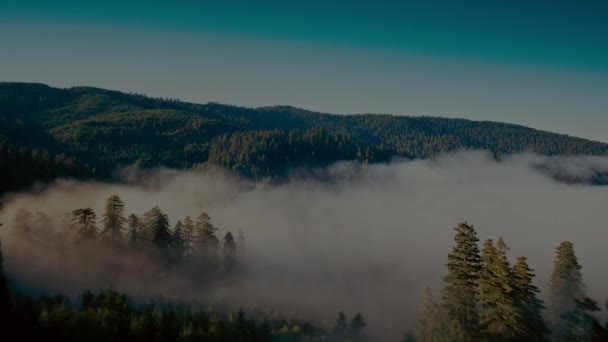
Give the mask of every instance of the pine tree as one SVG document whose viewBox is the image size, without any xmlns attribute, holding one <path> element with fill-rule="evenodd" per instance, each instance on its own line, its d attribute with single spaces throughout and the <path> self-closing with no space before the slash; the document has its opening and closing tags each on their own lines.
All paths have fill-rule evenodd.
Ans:
<svg viewBox="0 0 608 342">
<path fill-rule="evenodd" d="M 478 240 L 474 227 L 464 222 L 455 227 L 455 244 L 452 251 L 448 256 L 447 268 L 448 272 L 444 279 L 445 285 L 442 291 L 442 309 L 447 322 L 443 323 L 447 326 L 450 340 L 457 342 L 476 341 L 479 329 L 478 325 L 479 319 L 477 310 L 478 302 L 478 283 L 480 268 L 480 260 Z"/>
<path fill-rule="evenodd" d="M 346 337 L 347 331 L 348 329 L 347 318 L 344 312 L 339 312 L 339 313 L 334 326 L 333 331 L 333 335 L 335 336 L 336 340 L 342 342 Z"/>
<path fill-rule="evenodd" d="M 580 305 L 583 304 L 588 304 L 585 287 L 582 278 L 581 267 L 575 254 L 572 242 L 564 241 L 556 249 L 556 257 L 554 261 L 554 267 L 551 275 L 547 300 L 548 312 L 548 317 L 552 334 L 552 339 L 556 341 L 568 341 L 569 336 L 576 334 L 581 335 L 581 333 L 576 331 L 585 328 L 578 325 L 585 323 L 575 319 L 586 312 L 592 305 Z"/>
<path fill-rule="evenodd" d="M 493 341 L 517 341 L 523 331 L 522 320 L 516 304 L 516 298 L 515 281 L 506 255 L 507 247 L 502 238 L 500 238 L 495 246 L 492 240 L 487 240 L 484 245 L 481 257 L 481 269 L 479 281 L 479 297 L 480 307 L 479 314 L 481 329 L 486 339 Z"/>
<path fill-rule="evenodd" d="M 71 227 L 75 233 L 75 243 L 79 244 L 85 242 L 91 241 L 97 238 L 98 232 L 95 221 L 96 220 L 96 216 L 94 212 L 91 208 L 80 208 L 72 211 Z"/>
<path fill-rule="evenodd" d="M 437 319 L 438 312 L 438 307 L 434 300 L 430 289 L 427 287 L 424 291 L 422 302 L 419 310 L 417 327 L 415 335 L 414 334 L 416 341 L 425 342 L 433 342 L 438 340 L 437 336 L 440 332 Z"/>
<path fill-rule="evenodd" d="M 171 239 L 171 245 L 174 252 L 174 257 L 176 262 L 181 262 L 183 259 L 185 248 L 185 244 L 183 236 L 183 226 L 182 222 L 178 220 L 176 223 Z"/>
<path fill-rule="evenodd" d="M 187 259 L 191 256 L 193 247 L 194 237 L 194 224 L 190 216 L 186 216 L 184 219 L 183 228 L 183 236 L 185 252 L 185 258 Z"/>
<path fill-rule="evenodd" d="M 236 260 L 237 246 L 235 242 L 234 237 L 230 231 L 226 233 L 224 238 L 223 251 L 223 261 L 224 269 L 229 272 L 235 269 L 236 264 Z"/>
<path fill-rule="evenodd" d="M 217 228 L 211 224 L 209 215 L 205 213 L 201 213 L 198 217 L 194 227 L 195 232 L 194 239 L 200 256 L 212 267 L 217 266 L 217 256 L 219 241 L 216 235 Z"/>
<path fill-rule="evenodd" d="M 105 206 L 105 210 L 102 221 L 105 224 L 101 234 L 102 239 L 113 246 L 117 246 L 122 240 L 122 230 L 124 230 L 124 225 L 127 220 L 124 216 L 124 203 L 119 196 L 111 195 L 107 200 Z"/>
<path fill-rule="evenodd" d="M 359 341 L 363 338 L 363 331 L 364 329 L 367 325 L 363 316 L 361 313 L 357 313 L 353 318 L 350 323 L 348 330 L 348 334 L 350 338 L 350 340 L 354 342 Z"/>
<path fill-rule="evenodd" d="M 137 247 L 139 239 L 140 222 L 139 218 L 135 214 L 131 214 L 128 219 L 127 221 L 128 227 L 127 240 L 128 246 L 130 249 L 134 249 Z"/>
<path fill-rule="evenodd" d="M 170 246 L 171 240 L 171 233 L 169 227 L 169 220 L 167 215 L 161 211 L 158 206 L 154 206 L 154 207 L 144 214 L 147 234 L 148 238 L 152 245 L 160 249 L 166 249 Z"/>
<path fill-rule="evenodd" d="M 516 293 L 516 305 L 521 316 L 523 325 L 523 330 L 520 337 L 521 341 L 540 342 L 545 341 L 548 334 L 548 331 L 541 312 L 545 309 L 543 302 L 536 296 L 541 292 L 533 283 L 534 271 L 528 266 L 526 257 L 518 257 L 512 271 Z"/>
</svg>

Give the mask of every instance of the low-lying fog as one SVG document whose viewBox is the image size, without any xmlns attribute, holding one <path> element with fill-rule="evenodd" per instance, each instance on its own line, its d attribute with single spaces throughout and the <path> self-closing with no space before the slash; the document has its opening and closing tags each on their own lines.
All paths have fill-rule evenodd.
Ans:
<svg viewBox="0 0 608 342">
<path fill-rule="evenodd" d="M 109 287 L 141 294 L 163 294 L 170 297 L 242 304 L 295 314 L 304 318 L 332 322 L 340 309 L 352 314 L 361 311 L 368 321 L 370 332 L 382 331 L 397 335 L 412 327 L 424 287 L 429 285 L 437 298 L 445 272 L 444 265 L 452 244 L 452 226 L 465 220 L 475 225 L 481 240 L 503 236 L 510 247 L 510 258 L 525 255 L 537 272 L 536 283 L 544 291 L 552 265 L 555 247 L 564 239 L 574 242 L 589 294 L 602 304 L 608 294 L 608 187 L 559 183 L 536 167 L 542 165 L 561 175 L 588 178 L 596 171 L 608 171 L 608 158 L 576 157 L 543 157 L 529 154 L 512 156 L 496 163 L 486 152 L 461 152 L 441 156 L 433 160 L 396 162 L 359 168 L 349 163 L 339 163 L 328 170 L 340 180 L 332 182 L 298 180 L 279 185 L 246 183 L 217 170 L 200 173 L 165 170 L 124 172 L 125 185 L 61 180 L 36 193 L 12 194 L 4 197 L 5 207 L 0 213 L 0 221 L 9 226 L 17 209 L 43 210 L 58 222 L 66 212 L 82 207 L 92 207 L 101 218 L 105 201 L 110 194 L 117 194 L 126 202 L 126 213 L 141 214 L 156 204 L 169 215 L 172 224 L 187 215 L 195 217 L 202 211 L 208 212 L 222 237 L 227 230 L 244 229 L 250 270 L 246 279 L 216 288 L 203 288 L 194 283 L 166 276 L 153 281 L 134 273 L 110 278 L 106 263 L 100 263 L 90 256 L 79 259 L 50 255 L 48 251 L 22 251 L 5 231 L 2 239 L 8 276 L 30 286 L 50 291 Z"/>
</svg>

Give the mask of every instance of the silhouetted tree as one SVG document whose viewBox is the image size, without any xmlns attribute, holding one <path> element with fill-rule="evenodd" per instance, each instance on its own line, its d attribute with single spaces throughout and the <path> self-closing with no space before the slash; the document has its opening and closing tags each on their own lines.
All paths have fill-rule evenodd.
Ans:
<svg viewBox="0 0 608 342">
<path fill-rule="evenodd" d="M 106 201 L 104 214 L 102 219 L 104 226 L 100 234 L 103 240 L 104 240 L 113 246 L 117 246 L 122 240 L 122 230 L 124 230 L 124 225 L 127 220 L 124 216 L 124 202 L 116 195 L 111 195 Z"/>
<path fill-rule="evenodd" d="M 526 257 L 518 257 L 512 271 L 513 275 L 516 294 L 516 305 L 522 318 L 523 327 L 523 331 L 519 340 L 534 342 L 541 342 L 546 340 L 548 335 L 548 330 L 543 318 L 542 312 L 545 308 L 543 302 L 537 297 L 540 291 L 533 283 L 534 271 L 528 266 Z"/>
<path fill-rule="evenodd" d="M 77 244 L 85 242 L 94 240 L 98 235 L 98 231 L 95 220 L 96 216 L 94 212 L 91 208 L 80 208 L 72 211 L 72 229 L 75 233 L 75 241 Z"/>
<path fill-rule="evenodd" d="M 465 222 L 455 227 L 455 244 L 452 251 L 448 256 L 447 268 L 448 272 L 444 279 L 445 285 L 442 291 L 442 309 L 448 322 L 444 323 L 447 328 L 450 339 L 455 342 L 463 342 L 476 341 L 478 337 L 479 327 L 478 304 L 478 287 L 479 273 L 481 268 L 477 234 L 473 226 Z"/>
</svg>

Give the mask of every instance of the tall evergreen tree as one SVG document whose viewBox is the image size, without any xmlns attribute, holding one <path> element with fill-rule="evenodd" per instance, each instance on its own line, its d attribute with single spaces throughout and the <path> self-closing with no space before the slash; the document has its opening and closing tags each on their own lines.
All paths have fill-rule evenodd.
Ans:
<svg viewBox="0 0 608 342">
<path fill-rule="evenodd" d="M 133 249 L 137 247 L 139 239 L 140 222 L 139 217 L 132 213 L 127 220 L 128 227 L 127 238 L 127 242 L 129 249 Z"/>
<path fill-rule="evenodd" d="M 182 221 L 178 220 L 175 225 L 171 240 L 171 246 L 173 250 L 174 254 L 175 261 L 180 262 L 183 260 L 185 249 L 185 244 L 183 234 L 184 236 Z"/>
<path fill-rule="evenodd" d="M 492 240 L 487 240 L 484 244 L 481 257 L 481 269 L 479 281 L 479 296 L 480 308 L 479 315 L 482 333 L 486 339 L 493 341 L 518 341 L 523 331 L 522 320 L 516 304 L 516 298 L 515 281 L 506 255 L 507 247 L 502 238 L 494 245 Z"/>
<path fill-rule="evenodd" d="M 529 266 L 525 257 L 518 257 L 516 262 L 512 270 L 516 294 L 516 306 L 521 316 L 523 325 L 523 330 L 521 334 L 520 341 L 541 342 L 546 340 L 548 334 L 548 330 L 545 323 L 541 312 L 545 309 L 543 301 L 537 297 L 540 291 L 533 283 L 533 279 L 534 275 L 533 271 Z"/>
<path fill-rule="evenodd" d="M 169 220 L 167 215 L 160 210 L 159 206 L 155 206 L 144 214 L 147 235 L 150 243 L 154 246 L 160 249 L 166 249 L 170 246 L 171 240 L 171 233 L 169 227 Z"/>
<path fill-rule="evenodd" d="M 234 237 L 230 231 L 226 233 L 224 238 L 223 251 L 223 266 L 226 271 L 233 271 L 236 265 L 236 260 L 237 246 L 235 242 Z"/>
<path fill-rule="evenodd" d="M 341 342 L 344 341 L 347 336 L 348 328 L 347 318 L 344 312 L 339 312 L 339 313 L 334 326 L 333 330 L 333 334 L 336 340 Z"/>
<path fill-rule="evenodd" d="M 213 267 L 217 267 L 217 256 L 219 244 L 219 240 L 216 235 L 217 228 L 210 222 L 210 216 L 205 213 L 201 213 L 197 218 L 195 225 L 195 232 L 194 236 L 196 245 L 200 256 L 206 261 L 209 266 Z"/>
<path fill-rule="evenodd" d="M 421 342 L 434 342 L 439 340 L 438 336 L 441 331 L 437 320 L 438 318 L 438 307 L 434 300 L 430 289 L 427 287 L 424 291 L 421 305 L 418 314 L 418 320 L 415 335 L 415 340 Z"/>
<path fill-rule="evenodd" d="M 363 316 L 361 313 L 357 313 L 353 318 L 350 323 L 348 330 L 348 334 L 350 338 L 350 340 L 354 342 L 361 341 L 363 338 L 363 331 L 367 325 Z"/>
<path fill-rule="evenodd" d="M 448 272 L 444 279 L 445 285 L 442 291 L 442 309 L 444 313 L 449 336 L 452 341 L 459 342 L 477 341 L 479 329 L 478 324 L 479 320 L 477 308 L 478 304 L 478 283 L 480 268 L 480 258 L 477 235 L 473 226 L 465 222 L 453 228 L 456 232 L 454 240 L 455 244 L 452 251 L 448 256 L 447 268 Z"/>
<path fill-rule="evenodd" d="M 185 216 L 183 224 L 183 236 L 185 252 L 185 258 L 187 259 L 191 256 L 193 248 L 194 238 L 194 224 L 190 216 Z"/>
<path fill-rule="evenodd" d="M 116 195 L 111 195 L 106 202 L 102 221 L 104 226 L 101 232 L 101 237 L 107 242 L 114 246 L 115 246 L 121 242 L 123 237 L 122 232 L 124 229 L 124 225 L 127 220 L 124 216 L 124 202 Z"/>
<path fill-rule="evenodd" d="M 556 249 L 556 255 L 550 281 L 547 302 L 548 310 L 548 317 L 552 334 L 552 340 L 557 341 L 567 341 L 570 336 L 581 333 L 576 331 L 585 328 L 578 325 L 585 323 L 574 319 L 589 311 L 594 311 L 588 309 L 594 307 L 589 303 L 582 277 L 581 268 L 574 251 L 574 247 L 572 243 L 568 241 L 563 241 Z M 578 314 L 573 315 L 574 311 Z"/>
<path fill-rule="evenodd" d="M 75 243 L 79 244 L 85 242 L 94 240 L 98 234 L 98 230 L 96 226 L 96 216 L 94 211 L 90 208 L 81 208 L 73 211 L 72 212 L 71 226 L 73 231 L 75 232 Z"/>
</svg>

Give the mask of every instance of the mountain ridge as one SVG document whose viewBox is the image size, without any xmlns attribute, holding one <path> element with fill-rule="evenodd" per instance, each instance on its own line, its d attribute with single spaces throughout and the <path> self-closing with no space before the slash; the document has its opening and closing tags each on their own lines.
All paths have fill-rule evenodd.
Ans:
<svg viewBox="0 0 608 342">
<path fill-rule="evenodd" d="M 495 156 L 523 152 L 532 152 L 544 155 L 608 155 L 608 144 L 508 123 L 428 116 L 405 116 L 390 114 L 340 114 L 322 113 L 284 105 L 252 108 L 215 103 L 200 104 L 99 88 L 82 86 L 66 88 L 56 88 L 41 83 L 1 82 L 0 87 L 0 139 L 4 145 L 0 150 L 0 155 L 5 154 L 3 166 L 14 167 L 8 156 L 30 159 L 40 159 L 40 155 L 48 154 L 47 168 L 52 168 L 50 161 L 58 156 L 60 164 L 68 160 L 80 172 L 65 171 L 68 176 L 81 177 L 84 173 L 96 178 L 108 177 L 117 166 L 138 164 L 143 167 L 201 168 L 217 165 L 254 179 L 282 179 L 294 169 L 324 167 L 340 160 L 354 160 L 364 163 L 386 162 L 395 157 L 414 159 L 430 158 L 440 153 L 464 149 L 481 149 L 491 151 Z M 0 184 L 2 191 L 11 184 Z"/>
</svg>

